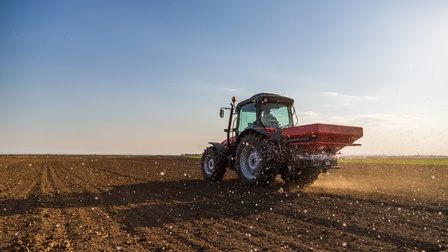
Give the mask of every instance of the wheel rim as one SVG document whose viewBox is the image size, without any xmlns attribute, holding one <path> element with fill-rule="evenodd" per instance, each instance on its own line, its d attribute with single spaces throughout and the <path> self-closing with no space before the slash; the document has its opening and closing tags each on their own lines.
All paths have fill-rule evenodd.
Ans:
<svg viewBox="0 0 448 252">
<path fill-rule="evenodd" d="M 260 154 L 255 148 L 247 146 L 249 147 L 244 148 L 241 154 L 241 159 L 240 163 L 241 171 L 246 178 L 249 179 L 255 179 L 259 171 L 260 167 Z"/>
<path fill-rule="evenodd" d="M 204 160 L 204 170 L 207 175 L 211 175 L 213 172 L 215 168 L 215 163 L 213 157 L 214 156 L 209 155 L 208 154 Z"/>
</svg>

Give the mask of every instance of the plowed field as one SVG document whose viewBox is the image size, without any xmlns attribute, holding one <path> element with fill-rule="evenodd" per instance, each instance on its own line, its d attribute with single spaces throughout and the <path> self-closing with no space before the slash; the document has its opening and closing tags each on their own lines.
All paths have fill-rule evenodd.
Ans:
<svg viewBox="0 0 448 252">
<path fill-rule="evenodd" d="M 303 190 L 285 187 L 279 178 L 272 186 L 263 188 L 242 186 L 237 180 L 233 171 L 228 171 L 223 181 L 217 182 L 204 181 L 201 174 L 199 160 L 173 156 L 0 156 L 0 251 L 345 251 L 447 251 L 448 239 L 448 166 L 347 164 L 343 169 L 322 175 L 315 184 Z"/>
</svg>

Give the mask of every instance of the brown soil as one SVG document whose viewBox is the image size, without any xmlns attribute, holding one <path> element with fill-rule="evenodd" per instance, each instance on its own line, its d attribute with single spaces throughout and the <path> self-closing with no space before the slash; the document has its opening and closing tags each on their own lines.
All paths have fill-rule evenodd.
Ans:
<svg viewBox="0 0 448 252">
<path fill-rule="evenodd" d="M 0 251 L 245 251 L 434 251 L 447 250 L 448 210 L 448 167 L 438 166 L 399 166 L 347 165 L 342 169 L 323 174 L 315 184 L 303 190 L 288 188 L 278 179 L 272 186 L 263 188 L 242 186 L 237 180 L 233 171 L 229 171 L 222 182 L 203 181 L 198 160 L 179 157 L 149 156 L 0 156 Z"/>
</svg>

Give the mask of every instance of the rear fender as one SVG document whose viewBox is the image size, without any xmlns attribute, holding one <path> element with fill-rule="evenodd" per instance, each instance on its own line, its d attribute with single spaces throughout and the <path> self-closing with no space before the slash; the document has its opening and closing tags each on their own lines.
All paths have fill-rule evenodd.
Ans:
<svg viewBox="0 0 448 252">
<path fill-rule="evenodd" d="M 274 132 L 272 132 L 264 128 L 250 128 L 252 129 L 248 129 L 239 134 L 237 140 L 237 144 L 239 144 L 239 143 L 246 135 L 254 133 L 262 136 L 266 138 L 269 138 L 275 140 L 281 140 L 282 134 L 281 130 L 277 130 Z"/>
</svg>

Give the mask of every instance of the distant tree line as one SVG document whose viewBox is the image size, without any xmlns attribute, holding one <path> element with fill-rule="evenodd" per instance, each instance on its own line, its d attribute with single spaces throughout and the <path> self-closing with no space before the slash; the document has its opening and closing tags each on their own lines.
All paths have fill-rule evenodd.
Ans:
<svg viewBox="0 0 448 252">
<path fill-rule="evenodd" d="M 201 154 L 195 153 L 184 153 L 186 154 L 181 154 L 181 156 L 201 156 Z"/>
</svg>

